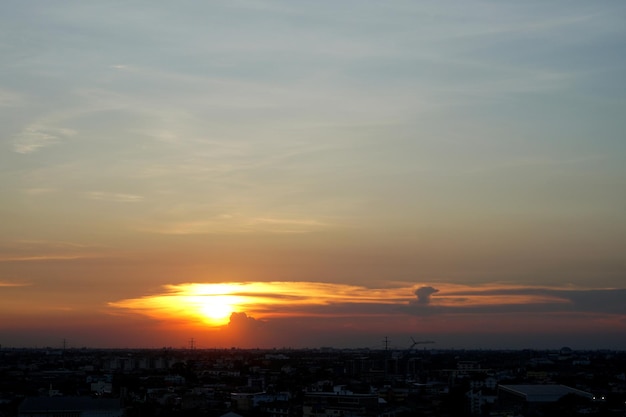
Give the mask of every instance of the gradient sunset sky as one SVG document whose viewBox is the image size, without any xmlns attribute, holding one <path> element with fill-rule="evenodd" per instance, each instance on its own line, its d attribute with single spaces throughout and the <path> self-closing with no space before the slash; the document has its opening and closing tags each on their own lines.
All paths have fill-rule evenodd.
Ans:
<svg viewBox="0 0 626 417">
<path fill-rule="evenodd" d="M 72 347 L 183 347 L 193 337 L 197 347 L 381 347 L 384 337 L 403 349 L 414 340 L 434 340 L 433 348 L 626 348 L 626 1 L 256 1 L 14 1 L 0 3 L 0 346 L 61 346 L 64 339 Z"/>
</svg>

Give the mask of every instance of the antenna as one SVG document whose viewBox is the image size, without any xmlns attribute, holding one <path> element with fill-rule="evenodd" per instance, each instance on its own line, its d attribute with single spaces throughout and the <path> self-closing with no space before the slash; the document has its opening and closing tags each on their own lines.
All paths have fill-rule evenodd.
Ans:
<svg viewBox="0 0 626 417">
<path fill-rule="evenodd" d="M 189 342 L 190 350 L 194 350 L 195 346 L 194 345 L 195 341 L 194 338 L 191 338 Z"/>
</svg>

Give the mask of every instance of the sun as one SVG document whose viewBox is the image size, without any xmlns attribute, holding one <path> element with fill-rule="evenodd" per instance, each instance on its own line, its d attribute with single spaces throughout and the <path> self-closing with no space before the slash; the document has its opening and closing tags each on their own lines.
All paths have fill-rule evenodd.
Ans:
<svg viewBox="0 0 626 417">
<path fill-rule="evenodd" d="M 232 313 L 236 311 L 236 307 L 234 297 L 226 295 L 214 295 L 210 296 L 206 296 L 204 301 L 200 307 L 200 313 L 208 324 L 215 325 L 223 325 L 228 323 Z"/>
</svg>

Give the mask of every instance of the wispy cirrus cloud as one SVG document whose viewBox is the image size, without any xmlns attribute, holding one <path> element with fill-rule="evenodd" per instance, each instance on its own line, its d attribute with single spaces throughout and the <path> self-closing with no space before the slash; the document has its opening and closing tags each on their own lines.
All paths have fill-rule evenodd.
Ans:
<svg viewBox="0 0 626 417">
<path fill-rule="evenodd" d="M 0 257 L 0 262 L 32 262 L 61 261 L 103 257 L 102 247 L 77 242 L 54 240 L 20 239 L 0 246 L 0 250 L 4 252 Z"/>
<path fill-rule="evenodd" d="M 20 239 L 12 242 L 11 246 L 14 248 L 18 248 L 24 250 L 31 250 L 54 249 L 66 249 L 89 248 L 94 246 L 85 243 L 68 241 L 56 240 L 28 239 Z"/>
<path fill-rule="evenodd" d="M 22 194 L 23 193 L 27 195 L 40 195 L 49 194 L 53 193 L 57 191 L 57 189 L 52 187 L 39 187 L 35 188 L 26 188 L 22 190 Z"/>
<path fill-rule="evenodd" d="M 4 107 L 8 108 L 15 107 L 21 107 L 26 104 L 26 100 L 24 95 L 18 92 L 1 88 L 0 89 L 0 107 Z"/>
<path fill-rule="evenodd" d="M 144 200 L 144 197 L 140 195 L 120 193 L 107 192 L 97 191 L 94 191 L 86 193 L 87 197 L 94 200 L 98 200 L 118 202 L 129 203 L 140 202 Z"/>
<path fill-rule="evenodd" d="M 34 285 L 30 283 L 18 283 L 14 282 L 0 281 L 0 288 L 5 287 L 5 288 L 12 287 L 22 287 Z"/>
<path fill-rule="evenodd" d="M 51 146 L 61 142 L 67 138 L 75 135 L 77 132 L 71 129 L 40 125 L 38 124 L 27 127 L 15 137 L 13 145 L 14 151 L 21 154 L 27 154 L 35 152 L 43 148 Z"/>
<path fill-rule="evenodd" d="M 188 221 L 166 222 L 156 225 L 142 227 L 142 230 L 160 234 L 183 235 L 211 234 L 220 233 L 254 233 L 258 232 L 282 234 L 283 233 L 289 234 L 308 233 L 314 232 L 332 226 L 329 223 L 313 219 L 292 218 L 286 217 L 282 218 L 276 217 L 251 217 L 240 214 L 219 214 L 201 219 Z"/>
<path fill-rule="evenodd" d="M 55 261 L 72 260 L 99 257 L 95 255 L 79 254 L 41 254 L 39 255 L 12 255 L 0 257 L 0 262 L 30 262 L 51 261 Z"/>
<path fill-rule="evenodd" d="M 275 218 L 255 218 L 250 221 L 251 226 L 255 228 L 262 228 L 264 231 L 278 233 L 308 233 L 329 226 L 329 224 L 312 219 Z"/>
</svg>

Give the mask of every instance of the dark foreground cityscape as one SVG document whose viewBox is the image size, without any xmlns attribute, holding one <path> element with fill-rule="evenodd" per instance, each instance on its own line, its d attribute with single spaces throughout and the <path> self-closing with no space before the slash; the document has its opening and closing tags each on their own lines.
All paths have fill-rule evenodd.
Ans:
<svg viewBox="0 0 626 417">
<path fill-rule="evenodd" d="M 56 348 L 22 349 L 0 348 L 0 417 L 110 417 L 183 416 L 230 417 L 301 417 L 506 416 L 596 416 L 600 417 L 626 416 L 626 351 L 574 351 L 566 347 L 549 351 L 441 350 L 425 348 L 400 350 L 384 349 L 228 349 L 219 350 L 181 349 L 60 349 Z"/>
</svg>

